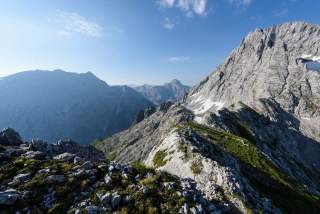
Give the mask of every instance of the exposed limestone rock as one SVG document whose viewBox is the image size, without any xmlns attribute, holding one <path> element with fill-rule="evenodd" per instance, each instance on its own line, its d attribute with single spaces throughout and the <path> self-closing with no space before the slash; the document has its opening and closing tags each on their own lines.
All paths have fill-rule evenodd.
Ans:
<svg viewBox="0 0 320 214">
<path fill-rule="evenodd" d="M 248 35 L 222 65 L 200 83 L 181 101 L 156 112 L 131 128 L 96 144 L 95 147 L 104 152 L 109 158 L 124 162 L 142 161 L 162 171 L 167 171 L 180 177 L 193 180 L 196 184 L 196 188 L 203 193 L 208 201 L 213 200 L 211 212 L 224 212 L 232 210 L 242 212 L 303 212 L 307 210 L 312 213 L 319 208 L 320 172 L 320 142 L 320 73 L 306 64 L 310 60 L 317 61 L 320 54 L 320 26 L 298 22 L 278 25 L 265 29 L 258 29 Z M 180 211 L 194 211 L 193 207 L 183 206 Z M 301 204 L 294 203 L 297 199 Z"/>
<path fill-rule="evenodd" d="M 60 183 L 64 182 L 65 178 L 64 175 L 51 175 L 47 177 L 47 181 L 50 183 Z"/>
<path fill-rule="evenodd" d="M 3 192 L 0 192 L 0 205 L 11 205 L 15 203 L 20 197 L 21 196 L 19 192 L 13 189 L 9 189 Z"/>
<path fill-rule="evenodd" d="M 67 161 L 71 161 L 75 156 L 74 154 L 68 153 L 64 153 L 59 155 L 58 155 L 52 158 L 56 160 Z"/>
</svg>

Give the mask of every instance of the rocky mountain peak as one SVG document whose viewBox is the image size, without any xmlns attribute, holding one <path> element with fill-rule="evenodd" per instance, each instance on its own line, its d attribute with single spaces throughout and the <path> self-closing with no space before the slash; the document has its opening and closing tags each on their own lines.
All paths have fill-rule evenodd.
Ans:
<svg viewBox="0 0 320 214">
<path fill-rule="evenodd" d="M 141 114 L 143 120 L 128 129 L 94 145 L 105 153 L 107 157 L 123 162 L 142 161 L 149 166 L 166 171 L 178 176 L 194 180 L 199 190 L 210 200 L 226 202 L 219 196 L 220 192 L 228 196 L 228 201 L 241 213 L 259 212 L 278 213 L 288 213 L 305 212 L 316 213 L 319 202 L 320 131 L 320 101 L 320 74 L 316 68 L 308 63 L 317 63 L 320 59 L 320 26 L 298 22 L 277 25 L 264 29 L 257 29 L 250 33 L 221 65 L 211 74 L 191 90 L 184 100 L 171 105 L 164 111 L 158 110 L 146 117 Z M 303 196 L 310 195 L 314 200 Z M 301 204 L 291 202 L 300 200 Z"/>
<path fill-rule="evenodd" d="M 41 138 L 50 142 L 54 142 L 61 138 L 70 138 L 84 144 L 89 143 L 98 138 L 105 137 L 118 131 L 123 130 L 129 127 L 133 121 L 135 114 L 142 109 L 153 105 L 152 103 L 134 90 L 125 86 L 109 86 L 103 81 L 99 79 L 92 73 L 73 73 L 60 70 L 48 71 L 36 70 L 34 71 L 27 71 L 4 77 L 0 84 L 0 115 L 1 119 L 0 124 L 0 129 L 10 126 L 17 130 L 25 140 L 29 140 L 33 138 Z"/>
<path fill-rule="evenodd" d="M 176 101 L 182 99 L 185 94 L 190 90 L 190 87 L 182 84 L 179 80 L 175 79 L 174 79 L 168 83 L 166 83 L 162 85 L 147 85 L 137 86 L 133 88 L 140 93 L 154 103 L 154 104 L 159 105 L 166 102 L 171 101 Z"/>
<path fill-rule="evenodd" d="M 244 38 L 239 47 L 232 52 L 229 58 L 200 84 L 192 90 L 187 100 L 188 105 L 190 109 L 195 110 L 197 114 L 206 112 L 210 110 L 214 111 L 234 104 L 240 101 L 255 107 L 257 101 L 264 98 L 276 100 L 285 110 L 298 116 L 309 118 L 320 115 L 319 107 L 320 91 L 319 83 L 320 77 L 319 72 L 309 70 L 306 61 L 317 61 L 320 54 L 320 41 L 319 37 L 320 33 L 320 26 L 301 22 L 292 22 L 273 26 L 266 29 L 257 29 Z"/>
<path fill-rule="evenodd" d="M 177 79 L 173 79 L 173 80 L 169 82 L 169 84 L 178 85 L 182 85 L 182 83 Z"/>
</svg>

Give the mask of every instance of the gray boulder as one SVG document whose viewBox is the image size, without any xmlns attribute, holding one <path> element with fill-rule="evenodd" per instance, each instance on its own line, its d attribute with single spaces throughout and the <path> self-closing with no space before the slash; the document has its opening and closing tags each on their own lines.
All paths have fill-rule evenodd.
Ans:
<svg viewBox="0 0 320 214">
<path fill-rule="evenodd" d="M 68 161 L 72 160 L 75 156 L 74 154 L 68 153 L 67 152 L 62 154 L 61 154 L 54 157 L 53 159 L 61 161 Z"/>
<path fill-rule="evenodd" d="M 109 186 L 112 184 L 112 178 L 107 174 L 104 179 L 106 185 Z"/>
<path fill-rule="evenodd" d="M 42 159 L 46 156 L 45 155 L 43 152 L 39 151 L 29 151 L 25 153 L 22 155 L 22 156 L 28 159 Z"/>
<path fill-rule="evenodd" d="M 111 204 L 112 208 L 117 208 L 119 205 L 121 200 L 121 196 L 116 192 L 114 192 L 111 197 Z"/>
<path fill-rule="evenodd" d="M 16 175 L 13 179 L 15 181 L 20 182 L 22 183 L 27 181 L 31 178 L 31 174 L 29 173 L 23 173 L 25 174 L 20 174 Z"/>
<path fill-rule="evenodd" d="M 3 192 L 0 192 L 0 205 L 11 205 L 15 204 L 15 203 L 21 196 L 20 192 L 17 191 L 13 189 L 9 189 Z"/>
<path fill-rule="evenodd" d="M 65 178 L 64 175 L 51 175 L 47 177 L 47 181 L 50 183 L 60 183 L 64 182 Z"/>
<path fill-rule="evenodd" d="M 82 160 L 83 159 L 77 156 L 74 158 L 74 164 L 82 163 L 81 162 Z"/>
<path fill-rule="evenodd" d="M 103 205 L 110 204 L 111 200 L 111 193 L 107 193 L 99 197 L 100 200 Z"/>
<path fill-rule="evenodd" d="M 96 206 L 88 206 L 84 209 L 86 210 L 88 214 L 97 214 L 101 213 L 101 208 L 100 208 Z"/>
<path fill-rule="evenodd" d="M 93 164 L 91 161 L 87 161 L 80 166 L 80 167 L 86 170 L 88 170 L 92 169 L 94 165 Z"/>
</svg>

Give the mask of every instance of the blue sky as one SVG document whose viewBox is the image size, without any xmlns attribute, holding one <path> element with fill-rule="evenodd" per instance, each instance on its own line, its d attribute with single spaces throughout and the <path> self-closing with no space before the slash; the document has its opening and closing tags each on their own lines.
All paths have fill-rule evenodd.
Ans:
<svg viewBox="0 0 320 214">
<path fill-rule="evenodd" d="M 320 1 L 316 0 L 30 0 L 26 1 L 20 0 L 0 0 L 0 77 L 25 70 L 43 69 L 50 70 L 59 68 L 67 71 L 80 73 L 90 71 L 110 84 L 160 84 L 176 78 L 187 84 L 195 84 L 211 72 L 220 64 L 239 43 L 246 34 L 258 27 L 265 27 L 284 22 L 300 20 L 318 24 L 320 20 Z"/>
</svg>

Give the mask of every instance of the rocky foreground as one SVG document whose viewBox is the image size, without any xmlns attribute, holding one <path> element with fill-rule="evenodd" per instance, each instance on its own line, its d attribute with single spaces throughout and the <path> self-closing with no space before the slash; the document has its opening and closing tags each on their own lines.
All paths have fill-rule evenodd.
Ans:
<svg viewBox="0 0 320 214">
<path fill-rule="evenodd" d="M 132 166 L 105 161 L 101 153 L 90 146 L 82 147 L 71 141 L 61 141 L 56 144 L 50 144 L 37 140 L 23 143 L 18 133 L 11 129 L 6 129 L 0 133 L 0 213 L 120 213 L 219 213 L 218 210 L 232 211 L 232 207 L 225 203 L 207 202 L 195 188 L 195 184 L 191 181 L 186 179 L 182 180 L 167 173 L 156 171 L 136 162 Z"/>
</svg>

